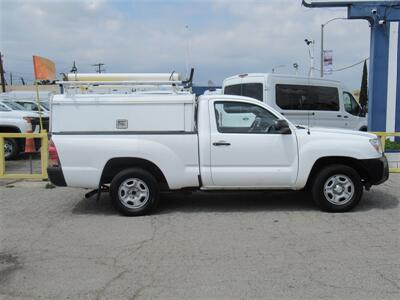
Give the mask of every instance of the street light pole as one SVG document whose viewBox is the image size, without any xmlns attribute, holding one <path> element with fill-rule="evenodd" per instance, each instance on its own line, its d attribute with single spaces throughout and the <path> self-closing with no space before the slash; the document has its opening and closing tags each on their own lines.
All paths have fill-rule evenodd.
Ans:
<svg viewBox="0 0 400 300">
<path fill-rule="evenodd" d="M 304 40 L 308 48 L 309 53 L 310 63 L 309 77 L 313 77 L 314 75 L 314 68 L 315 50 L 315 40 L 312 40 L 306 39 Z M 311 48 L 312 46 L 312 50 Z"/>
<path fill-rule="evenodd" d="M 324 74 L 324 41 L 324 28 L 325 24 L 321 24 L 321 43 L 320 64 L 320 77 L 323 78 Z"/>
<path fill-rule="evenodd" d="M 320 73 L 321 79 L 324 75 L 324 30 L 326 25 L 333 21 L 338 20 L 346 20 L 348 19 L 344 18 L 338 17 L 340 18 L 334 18 L 329 20 L 321 25 L 321 39 L 320 60 L 321 58 L 320 67 Z"/>
</svg>

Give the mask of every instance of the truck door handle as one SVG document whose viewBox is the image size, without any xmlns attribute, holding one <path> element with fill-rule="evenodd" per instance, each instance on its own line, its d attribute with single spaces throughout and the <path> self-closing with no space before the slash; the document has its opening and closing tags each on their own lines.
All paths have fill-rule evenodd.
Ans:
<svg viewBox="0 0 400 300">
<path fill-rule="evenodd" d="M 345 119 L 350 118 L 348 116 L 344 116 L 344 118 L 347 118 Z"/>
<path fill-rule="evenodd" d="M 337 117 L 342 117 L 342 115 L 337 115 Z"/>
<path fill-rule="evenodd" d="M 231 144 L 227 142 L 223 141 L 217 141 L 219 142 L 214 142 L 213 145 L 216 146 L 230 146 Z"/>
</svg>

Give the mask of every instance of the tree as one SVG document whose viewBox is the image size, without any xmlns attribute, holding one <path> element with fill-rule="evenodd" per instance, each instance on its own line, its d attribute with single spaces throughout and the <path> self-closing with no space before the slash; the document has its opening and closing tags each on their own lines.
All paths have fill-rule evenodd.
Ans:
<svg viewBox="0 0 400 300">
<path fill-rule="evenodd" d="M 365 60 L 364 62 L 362 80 L 360 94 L 359 101 L 360 105 L 364 108 L 366 108 L 368 105 L 368 76 L 367 61 Z"/>
</svg>

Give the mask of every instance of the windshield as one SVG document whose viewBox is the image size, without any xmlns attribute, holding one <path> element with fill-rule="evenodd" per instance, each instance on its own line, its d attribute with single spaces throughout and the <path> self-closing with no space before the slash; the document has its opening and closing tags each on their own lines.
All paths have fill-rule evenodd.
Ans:
<svg viewBox="0 0 400 300">
<path fill-rule="evenodd" d="M 25 110 L 32 111 L 39 111 L 37 104 L 35 102 L 21 101 L 17 101 L 19 105 L 23 106 Z"/>
<path fill-rule="evenodd" d="M 49 111 L 50 109 L 49 103 L 47 102 L 42 102 L 40 103 L 42 107 Z"/>
<path fill-rule="evenodd" d="M 17 103 L 10 101 L 4 101 L 5 104 L 9 107 L 14 110 L 26 110 L 25 108 Z"/>
<path fill-rule="evenodd" d="M 11 111 L 11 109 L 4 104 L 0 103 L 0 111 Z"/>
</svg>

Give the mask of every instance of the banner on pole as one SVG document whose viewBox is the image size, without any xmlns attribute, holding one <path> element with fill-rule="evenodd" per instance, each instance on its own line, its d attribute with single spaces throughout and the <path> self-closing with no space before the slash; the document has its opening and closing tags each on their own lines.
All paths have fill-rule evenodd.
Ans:
<svg viewBox="0 0 400 300">
<path fill-rule="evenodd" d="M 33 60 L 34 72 L 35 80 L 47 80 L 52 81 L 56 79 L 56 73 L 55 66 L 54 62 L 46 58 L 38 56 L 33 56 Z"/>
<path fill-rule="evenodd" d="M 331 50 L 324 50 L 323 55 L 324 62 L 323 65 L 323 70 L 325 75 L 331 75 L 333 72 L 333 51 Z"/>
</svg>

